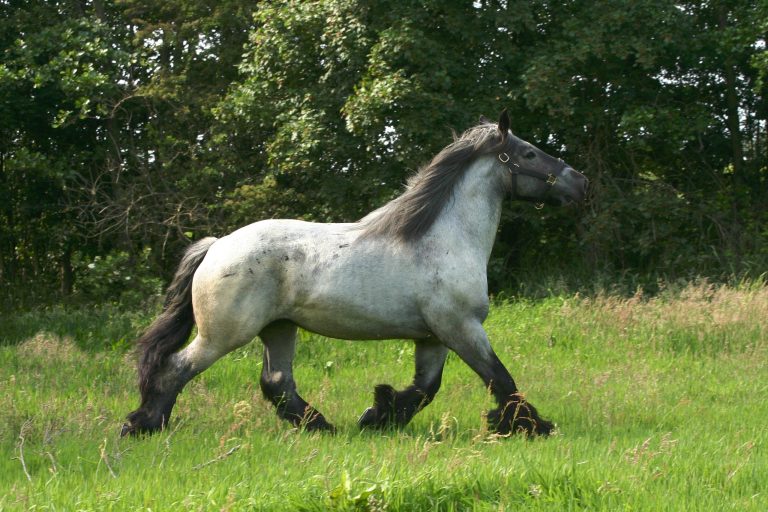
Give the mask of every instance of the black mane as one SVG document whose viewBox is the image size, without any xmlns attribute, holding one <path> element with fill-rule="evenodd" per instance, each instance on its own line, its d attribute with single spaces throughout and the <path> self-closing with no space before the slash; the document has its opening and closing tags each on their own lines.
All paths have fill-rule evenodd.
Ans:
<svg viewBox="0 0 768 512">
<path fill-rule="evenodd" d="M 363 227 L 363 236 L 392 236 L 407 242 L 419 239 L 429 230 L 451 197 L 456 186 L 473 160 L 481 156 L 501 151 L 507 143 L 507 137 L 502 137 L 497 124 L 486 122 L 480 124 L 467 130 L 436 155 L 429 164 L 421 168 L 408 181 L 405 192 L 368 216 L 361 220 Z"/>
</svg>

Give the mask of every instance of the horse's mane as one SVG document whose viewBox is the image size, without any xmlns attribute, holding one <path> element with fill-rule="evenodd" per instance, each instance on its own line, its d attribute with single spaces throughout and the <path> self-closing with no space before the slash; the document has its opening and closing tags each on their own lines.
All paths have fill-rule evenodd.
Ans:
<svg viewBox="0 0 768 512">
<path fill-rule="evenodd" d="M 407 242 L 417 240 L 427 232 L 452 196 L 454 189 L 463 176 L 471 161 L 478 157 L 500 150 L 507 142 L 506 137 L 502 138 L 496 124 L 487 122 L 482 123 L 465 131 L 458 138 L 454 133 L 454 141 L 438 153 L 429 164 L 421 168 L 408 179 L 405 191 L 399 196 L 361 220 L 363 231 L 362 236 L 391 236 Z"/>
</svg>

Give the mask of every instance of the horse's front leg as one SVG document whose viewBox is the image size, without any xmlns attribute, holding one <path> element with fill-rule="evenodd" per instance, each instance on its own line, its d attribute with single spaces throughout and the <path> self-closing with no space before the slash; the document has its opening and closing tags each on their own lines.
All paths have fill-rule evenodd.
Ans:
<svg viewBox="0 0 768 512">
<path fill-rule="evenodd" d="M 322 430 L 335 431 L 334 427 L 326 421 L 323 415 L 301 398 L 297 392 L 292 372 L 292 365 L 295 352 L 297 329 L 296 325 L 287 321 L 276 321 L 264 328 L 259 335 L 264 345 L 263 366 L 260 381 L 260 387 L 265 397 L 275 405 L 278 416 L 290 422 L 295 426 L 303 428 L 309 431 L 316 430 Z"/>
<path fill-rule="evenodd" d="M 553 429 L 555 425 L 541 417 L 535 407 L 527 401 L 519 391 L 512 377 L 494 352 L 480 321 L 476 319 L 466 319 L 462 324 L 450 329 L 443 328 L 442 339 L 453 350 L 479 375 L 496 400 L 498 407 L 488 412 L 487 416 L 489 428 L 501 434 L 523 432 L 533 435 L 548 435 Z"/>
<path fill-rule="evenodd" d="M 415 354 L 415 373 L 412 385 L 401 391 L 397 391 L 391 386 L 387 384 L 380 384 L 375 387 L 374 394 L 374 405 L 368 408 L 361 416 L 358 421 L 359 427 L 384 428 L 394 426 L 401 427 L 407 424 L 413 416 L 431 402 L 438 391 L 441 383 L 443 369 L 448 350 L 446 346 L 436 340 L 431 339 L 415 340 L 416 345 Z"/>
</svg>

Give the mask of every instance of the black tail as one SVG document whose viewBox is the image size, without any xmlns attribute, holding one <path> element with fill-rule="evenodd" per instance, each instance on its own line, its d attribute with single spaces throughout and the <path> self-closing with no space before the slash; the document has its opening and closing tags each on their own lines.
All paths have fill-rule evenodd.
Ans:
<svg viewBox="0 0 768 512">
<path fill-rule="evenodd" d="M 163 311 L 142 336 L 137 341 L 140 353 L 138 368 L 139 386 L 143 403 L 153 386 L 153 379 L 168 357 L 179 349 L 187 342 L 195 322 L 192 304 L 192 281 L 195 273 L 211 246 L 217 239 L 212 236 L 196 242 L 188 248 L 167 291 Z"/>
</svg>

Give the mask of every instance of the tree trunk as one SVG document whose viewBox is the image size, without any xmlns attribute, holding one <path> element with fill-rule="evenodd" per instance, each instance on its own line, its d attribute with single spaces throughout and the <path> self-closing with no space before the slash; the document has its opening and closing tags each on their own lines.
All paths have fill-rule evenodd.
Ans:
<svg viewBox="0 0 768 512">
<path fill-rule="evenodd" d="M 723 71 L 725 83 L 727 124 L 730 136 L 732 156 L 733 169 L 737 184 L 741 184 L 743 169 L 743 150 L 739 112 L 739 97 L 737 89 L 737 83 L 736 68 L 734 64 L 732 56 L 726 55 L 723 66 Z M 727 30 L 727 14 L 724 10 L 720 15 L 719 24 L 722 31 Z"/>
<path fill-rule="evenodd" d="M 74 277 L 71 259 L 71 247 L 68 245 L 61 257 L 60 262 L 60 292 L 63 298 L 71 295 L 73 290 Z"/>
<path fill-rule="evenodd" d="M 732 55 L 726 53 L 723 63 L 723 76 L 725 84 L 726 119 L 730 140 L 732 165 L 731 224 L 729 238 L 726 243 L 731 249 L 732 259 L 732 267 L 739 272 L 742 262 L 742 244 L 743 230 L 742 217 L 740 212 L 747 200 L 747 195 L 744 190 L 744 170 L 743 151 L 739 113 L 739 99 L 738 95 L 736 69 Z M 724 34 L 728 29 L 728 12 L 724 7 L 719 14 L 719 28 Z"/>
</svg>

